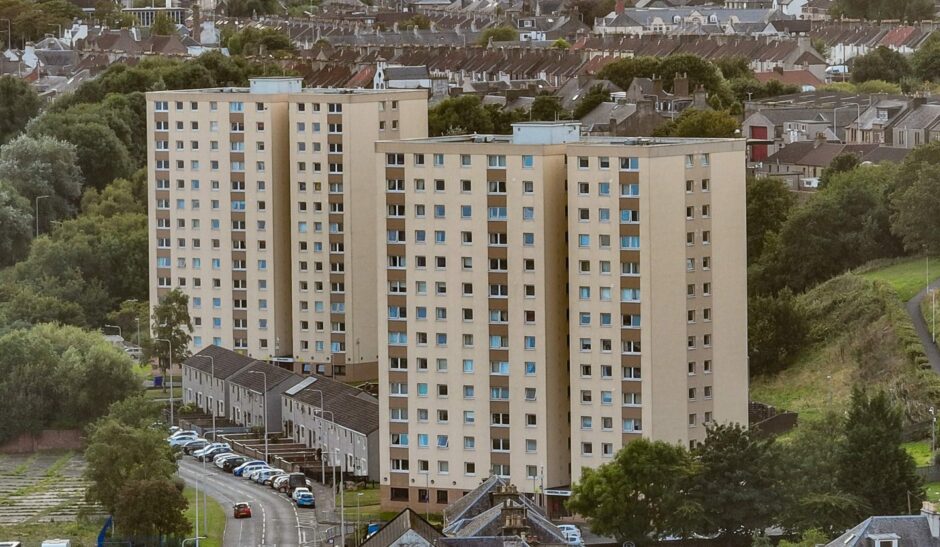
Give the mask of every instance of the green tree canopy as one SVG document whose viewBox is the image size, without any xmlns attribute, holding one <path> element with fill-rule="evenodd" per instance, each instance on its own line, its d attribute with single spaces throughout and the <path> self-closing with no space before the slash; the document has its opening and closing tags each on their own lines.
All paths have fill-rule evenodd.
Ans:
<svg viewBox="0 0 940 547">
<path fill-rule="evenodd" d="M 154 308 L 151 323 L 153 331 L 153 342 L 157 345 L 150 349 L 152 354 L 159 356 L 161 369 L 165 370 L 169 368 L 169 363 L 165 360 L 168 355 L 168 344 L 159 340 L 171 340 L 173 363 L 179 363 L 189 357 L 189 348 L 193 326 L 188 310 L 189 296 L 184 293 L 177 288 L 172 290 L 162 297 L 159 304 Z"/>
<path fill-rule="evenodd" d="M 890 20 L 901 20 L 907 22 L 914 22 L 932 19 L 936 8 L 931 0 L 893 0 L 889 2 L 883 2 L 879 0 L 837 0 L 829 10 L 834 19 L 841 17 L 856 19 L 863 19 L 875 21 Z"/>
<path fill-rule="evenodd" d="M 8 75 L 0 76 L 0 145 L 4 144 L 23 130 L 29 120 L 38 115 L 40 104 L 40 99 L 31 85 L 22 79 Z"/>
<path fill-rule="evenodd" d="M 940 234 L 937 230 L 940 213 L 940 198 L 938 198 L 937 185 L 940 180 L 940 142 L 932 142 L 914 149 L 901 165 L 895 179 L 895 188 L 891 195 L 892 215 L 892 231 L 901 238 L 907 251 L 918 252 L 926 246 L 931 250 L 940 249 Z"/>
<path fill-rule="evenodd" d="M 530 110 L 531 119 L 534 121 L 553 121 L 567 119 L 569 118 L 569 113 L 563 109 L 559 98 L 549 94 L 539 94 L 534 100 Z"/>
<path fill-rule="evenodd" d="M 895 83 L 899 83 L 902 79 L 912 74 L 912 67 L 906 56 L 885 46 L 879 46 L 865 55 L 854 57 L 851 77 L 853 82 L 858 83 L 873 80 L 882 80 Z"/>
<path fill-rule="evenodd" d="M 698 56 L 689 54 L 679 54 L 660 58 L 646 57 L 624 58 L 607 65 L 598 73 L 600 78 L 607 79 L 623 89 L 627 89 L 636 77 L 651 78 L 655 76 L 663 78 L 664 90 L 669 91 L 674 90 L 674 80 L 677 75 L 687 75 L 689 80 L 689 90 L 695 90 L 701 85 L 708 92 L 710 105 L 715 108 L 730 108 L 735 101 L 731 88 L 718 66 Z"/>
<path fill-rule="evenodd" d="M 845 425 L 845 442 L 838 456 L 838 485 L 845 492 L 865 501 L 865 506 L 871 511 L 856 515 L 856 522 L 871 515 L 892 515 L 909 514 L 908 508 L 917 511 L 920 507 L 924 494 L 922 481 L 916 472 L 914 460 L 902 446 L 902 415 L 900 409 L 889 400 L 888 395 L 880 391 L 870 395 L 857 389 L 853 392 Z"/>
<path fill-rule="evenodd" d="M 940 34 L 935 32 L 930 34 L 912 56 L 912 62 L 915 74 L 921 79 L 929 81 L 940 81 Z"/>
<path fill-rule="evenodd" d="M 0 180 L 0 268 L 8 266 L 23 258 L 28 253 L 29 245 L 34 233 L 33 214 L 31 205 L 27 199 L 23 197 L 10 185 Z"/>
<path fill-rule="evenodd" d="M 790 365 L 804 348 L 808 323 L 793 294 L 789 289 L 784 289 L 774 296 L 752 295 L 748 300 L 748 342 L 750 375 L 755 376 L 778 372 Z"/>
<path fill-rule="evenodd" d="M 858 155 L 851 153 L 842 153 L 835 157 L 830 163 L 828 167 L 824 168 L 820 178 L 820 187 L 825 187 L 833 176 L 840 173 L 851 171 L 860 165 L 860 161 Z"/>
<path fill-rule="evenodd" d="M 772 437 L 762 436 L 737 424 L 709 426 L 705 441 L 697 445 L 691 454 L 700 468 L 694 479 L 694 491 L 704 510 L 704 526 L 697 531 L 718 534 L 727 537 L 748 538 L 754 533 L 762 534 L 765 529 L 775 524 L 783 505 L 784 478 L 780 458 L 780 452 Z"/>
<path fill-rule="evenodd" d="M 40 227 L 47 230 L 52 220 L 71 217 L 74 213 L 82 190 L 83 178 L 77 164 L 78 159 L 76 147 L 68 143 L 46 136 L 32 137 L 23 135 L 0 147 L 0 180 L 6 181 L 22 196 L 33 205 L 39 196 L 47 196 L 40 205 Z"/>
<path fill-rule="evenodd" d="M 165 12 L 161 11 L 156 15 L 152 24 L 150 31 L 153 36 L 169 36 L 176 33 L 176 25 Z"/>
<path fill-rule="evenodd" d="M 184 537 L 192 528 L 185 514 L 188 502 L 176 485 L 168 479 L 133 479 L 126 482 L 118 493 L 114 519 L 119 524 L 121 532 L 125 537 L 145 537 L 168 536 Z"/>
<path fill-rule="evenodd" d="M 99 333 L 83 331 L 77 328 L 45 324 L 26 329 L 17 329 L 0 336 L 0 368 L 4 373 L 0 378 L 0 400 L 4 401 L 5 419 L 0 421 L 0 442 L 25 432 L 34 433 L 48 427 L 73 427 L 87 423 L 103 415 L 108 405 L 140 391 L 140 381 L 133 369 L 133 363 L 127 355 L 104 340 Z"/>
<path fill-rule="evenodd" d="M 274 28 L 258 28 L 251 26 L 247 26 L 231 34 L 226 28 L 222 36 L 222 46 L 227 47 L 232 54 L 252 56 L 257 55 L 274 55 L 293 52 L 294 47 L 286 33 Z"/>
<path fill-rule="evenodd" d="M 796 201 L 795 196 L 781 180 L 769 178 L 748 178 L 746 185 L 747 250 L 749 264 L 757 261 L 763 252 L 765 239 L 770 235 L 777 233 L 785 221 Z"/>
<path fill-rule="evenodd" d="M 619 451 L 614 460 L 595 469 L 583 468 L 580 482 L 574 485 L 567 505 L 570 510 L 588 518 L 594 533 L 613 536 L 620 542 L 631 541 L 639 545 L 649 544 L 658 539 L 686 531 L 691 524 L 698 521 L 703 507 L 688 495 L 695 469 L 688 452 L 685 448 L 660 441 L 637 439 L 627 444 Z"/>
<path fill-rule="evenodd" d="M 734 137 L 740 124 L 736 118 L 724 111 L 706 110 L 701 110 L 693 108 L 686 108 L 676 119 L 669 122 L 655 131 L 654 135 L 658 136 L 679 137 L 687 138 L 691 137 L 714 138 Z"/>
<path fill-rule="evenodd" d="M 610 92 L 604 84 L 595 84 L 588 91 L 579 101 L 573 112 L 572 117 L 575 119 L 581 119 L 592 111 L 602 103 L 610 100 Z"/>
<path fill-rule="evenodd" d="M 488 45 L 491 39 L 495 42 L 502 42 L 517 41 L 519 36 L 517 31 L 512 26 L 505 26 L 494 27 L 483 30 L 478 41 L 479 45 L 486 46 Z"/>
<path fill-rule="evenodd" d="M 458 97 L 446 99 L 428 111 L 429 132 L 433 137 L 457 132 L 464 133 L 491 133 L 493 129 L 493 124 L 488 111 L 483 106 L 480 98 L 473 95 L 463 95 Z"/>
</svg>

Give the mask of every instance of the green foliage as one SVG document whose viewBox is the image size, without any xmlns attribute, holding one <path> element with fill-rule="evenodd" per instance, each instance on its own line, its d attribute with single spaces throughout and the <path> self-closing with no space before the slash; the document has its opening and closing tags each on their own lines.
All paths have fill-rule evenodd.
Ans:
<svg viewBox="0 0 940 547">
<path fill-rule="evenodd" d="M 140 390 L 140 385 L 129 356 L 113 347 L 96 332 L 86 332 L 76 328 L 47 324 L 12 331 L 0 336 L 0 368 L 4 373 L 0 378 L 0 400 L 4 401 L 5 417 L 0 423 L 0 441 L 7 440 L 23 433 L 34 433 L 51 426 L 72 427 L 86 423 L 101 416 L 108 405 Z"/>
<path fill-rule="evenodd" d="M 813 37 L 815 38 L 811 38 L 811 47 L 825 59 L 828 59 L 831 50 L 827 43 L 822 39 L 818 37 Z"/>
<path fill-rule="evenodd" d="M 225 0 L 223 5 L 225 14 L 232 17 L 252 17 L 258 15 L 272 14 L 278 12 L 278 3 L 274 0 Z"/>
<path fill-rule="evenodd" d="M 581 119 L 592 111 L 602 103 L 610 100 L 610 93 L 604 84 L 596 84 L 590 88 L 588 92 L 580 99 L 572 114 L 572 119 Z"/>
<path fill-rule="evenodd" d="M 184 514 L 188 506 L 188 501 L 172 481 L 165 479 L 145 479 L 129 479 L 118 492 L 114 518 L 119 525 L 120 532 L 126 537 L 153 537 L 163 535 L 183 537 L 191 531 L 191 524 Z"/>
<path fill-rule="evenodd" d="M 23 197 L 10 185 L 0 180 L 0 267 L 8 266 L 25 256 L 28 252 L 30 242 L 33 236 L 33 213 L 29 201 Z"/>
<path fill-rule="evenodd" d="M 169 340 L 172 346 L 172 358 L 174 363 L 179 363 L 189 357 L 189 345 L 193 328 L 192 322 L 188 310 L 189 296 L 184 293 L 177 288 L 169 292 L 160 299 L 160 303 L 154 308 L 152 317 L 153 341 L 155 345 L 150 350 L 152 354 L 159 356 L 161 369 L 166 370 L 170 367 L 166 359 L 168 355 L 166 343 L 158 339 Z"/>
<path fill-rule="evenodd" d="M 491 40 L 495 42 L 504 42 L 517 41 L 519 36 L 517 31 L 511 26 L 501 26 L 484 29 L 481 34 L 477 44 L 484 46 L 487 46 Z"/>
<path fill-rule="evenodd" d="M 68 143 L 46 136 L 33 137 L 22 135 L 0 148 L 0 180 L 6 181 L 23 197 L 33 204 L 39 196 L 46 196 L 40 206 L 40 227 L 47 230 L 52 220 L 70 217 L 75 213 L 75 205 L 80 197 L 83 181 L 82 175 L 76 164 L 78 160 L 75 147 Z"/>
<path fill-rule="evenodd" d="M 123 5 L 112 0 L 99 0 L 95 5 L 94 18 L 110 28 L 132 28 L 136 23 L 136 18 L 131 14 L 122 12 Z M 147 1 L 146 6 L 151 4 Z"/>
<path fill-rule="evenodd" d="M 705 441 L 697 445 L 691 454 L 699 467 L 694 479 L 693 491 L 704 509 L 704 524 L 695 531 L 730 537 L 747 537 L 754 533 L 759 533 L 776 523 L 775 519 L 783 508 L 785 481 L 779 452 L 772 437 L 764 437 L 738 424 L 709 426 Z"/>
<path fill-rule="evenodd" d="M 552 43 L 551 47 L 555 49 L 559 49 L 564 50 L 570 49 L 571 45 L 568 41 L 563 38 L 559 38 Z"/>
<path fill-rule="evenodd" d="M 106 317 L 107 324 L 121 327 L 121 331 L 124 335 L 125 339 L 138 343 L 138 332 L 140 337 L 140 343 L 142 347 L 147 344 L 150 337 L 149 309 L 149 305 L 148 301 L 132 300 L 126 300 L 121 302 L 118 308 L 108 313 Z"/>
<path fill-rule="evenodd" d="M 923 80 L 936 82 L 940 80 L 940 34 L 933 32 L 928 37 L 914 53 L 911 58 L 915 75 Z"/>
<path fill-rule="evenodd" d="M 851 75 L 852 81 L 856 83 L 865 82 L 871 80 L 881 80 L 889 82 L 898 83 L 904 78 L 912 75 L 912 67 L 906 56 L 885 46 L 880 46 L 864 55 L 855 57 Z"/>
<path fill-rule="evenodd" d="M 435 136 L 457 133 L 489 133 L 493 131 L 493 124 L 488 111 L 483 106 L 480 98 L 473 95 L 463 95 L 458 97 L 446 99 L 428 111 L 429 134 Z"/>
<path fill-rule="evenodd" d="M 858 521 L 870 515 L 889 515 L 908 514 L 909 502 L 912 509 L 918 510 L 924 495 L 921 478 L 916 474 L 914 460 L 901 446 L 902 415 L 898 407 L 891 403 L 884 391 L 870 395 L 860 390 L 854 390 L 845 425 L 845 443 L 837 457 L 838 464 L 837 481 L 842 490 L 865 501 L 870 511 L 856 516 Z"/>
<path fill-rule="evenodd" d="M 12 30 L 12 46 L 22 49 L 25 41 L 38 41 L 47 33 L 55 30 L 57 26 L 65 28 L 71 24 L 73 20 L 82 16 L 82 12 L 77 6 L 66 0 L 40 0 L 35 2 L 27 0 L 1 0 L 0 5 L 0 20 L 9 19 Z M 8 38 L 4 32 L 4 44 Z M 6 31 L 5 21 L 3 27 Z"/>
<path fill-rule="evenodd" d="M 739 78 L 753 78 L 753 71 L 751 70 L 749 60 L 743 56 L 734 56 L 732 57 L 723 57 L 715 61 L 723 77 L 728 80 Z"/>
<path fill-rule="evenodd" d="M 572 0 L 566 3 L 570 14 L 577 20 L 580 16 L 584 23 L 590 26 L 593 26 L 595 18 L 603 17 L 613 11 L 615 6 L 615 0 Z"/>
<path fill-rule="evenodd" d="M 795 196 L 782 181 L 772 178 L 749 178 L 746 185 L 747 250 L 748 264 L 752 264 L 758 260 L 763 252 L 766 239 L 779 231 L 796 202 Z"/>
<path fill-rule="evenodd" d="M 820 179 L 820 188 L 825 187 L 834 175 L 841 173 L 848 172 L 853 170 L 860 165 L 860 161 L 858 155 L 851 153 L 842 153 L 837 156 L 831 161 L 829 166 L 823 169 Z"/>
<path fill-rule="evenodd" d="M 164 11 L 159 11 L 155 17 L 150 30 L 152 36 L 169 36 L 176 33 L 176 25 Z"/>
<path fill-rule="evenodd" d="M 719 138 L 734 137 L 739 127 L 739 120 L 725 111 L 701 110 L 693 108 L 687 108 L 674 120 L 668 122 L 653 132 L 655 136 Z"/>
<path fill-rule="evenodd" d="M 906 249 L 913 252 L 920 251 L 926 246 L 932 251 L 940 248 L 940 235 L 937 231 L 938 216 L 940 218 L 940 202 L 937 195 L 936 186 L 940 176 L 940 142 L 932 142 L 914 149 L 900 166 L 896 181 L 896 186 L 891 196 L 891 202 L 894 212 L 891 220 L 893 232 L 901 238 Z"/>
<path fill-rule="evenodd" d="M 807 323 L 796 299 L 790 289 L 783 289 L 775 296 L 754 295 L 748 299 L 748 334 L 749 366 L 751 375 L 771 374 L 784 369 L 792 363 L 802 349 L 806 336 Z"/>
<path fill-rule="evenodd" d="M 625 58 L 606 65 L 599 73 L 600 78 L 607 79 L 623 89 L 627 89 L 635 77 L 648 77 L 658 76 L 664 78 L 664 89 L 671 92 L 674 87 L 674 80 L 675 75 L 687 74 L 689 79 L 689 89 L 694 90 L 701 84 L 708 93 L 711 106 L 719 109 L 731 107 L 735 101 L 731 88 L 718 66 L 698 56 L 690 54 L 679 54 L 660 58 L 650 57 Z"/>
<path fill-rule="evenodd" d="M 258 55 L 280 55 L 294 52 L 294 47 L 288 35 L 280 30 L 268 27 L 258 29 L 253 26 L 247 26 L 236 32 L 232 32 L 231 27 L 226 27 L 223 31 L 221 39 L 222 47 L 227 47 L 232 54 L 253 56 Z"/>
<path fill-rule="evenodd" d="M 890 212 L 886 196 L 891 187 L 896 168 L 889 164 L 877 166 L 867 166 L 833 176 L 829 184 L 814 195 L 812 199 L 794 209 L 780 228 L 778 236 L 765 241 L 765 248 L 758 262 L 751 266 L 749 274 L 749 288 L 756 294 L 773 293 L 787 286 L 796 291 L 801 291 L 819 282 L 876 258 L 898 256 L 902 250 L 900 242 L 890 231 Z"/>
<path fill-rule="evenodd" d="M 136 175 L 133 180 L 123 179 L 116 179 L 101 191 L 91 188 L 87 189 L 81 197 L 81 213 L 106 217 L 112 217 L 119 214 L 126 213 L 146 214 L 146 180 Z"/>
<path fill-rule="evenodd" d="M 732 92 L 738 101 L 743 102 L 750 100 L 755 100 L 797 93 L 802 89 L 799 86 L 781 83 L 779 80 L 771 80 L 765 83 L 761 82 L 752 76 L 748 77 L 741 77 L 733 79 L 729 82 Z"/>
<path fill-rule="evenodd" d="M 884 2 L 880 0 L 837 0 L 830 10 L 830 14 L 835 19 L 842 17 L 856 19 L 863 19 L 875 21 L 890 20 L 901 20 L 907 22 L 915 22 L 932 19 L 935 11 L 935 7 L 932 0 L 893 0 L 889 2 Z"/>
<path fill-rule="evenodd" d="M 87 465 L 84 476 L 91 482 L 85 494 L 88 501 L 97 502 L 113 514 L 126 499 L 122 494 L 126 486 L 140 480 L 169 480 L 176 470 L 176 460 L 164 438 L 165 433 L 160 430 L 128 426 L 115 419 L 104 418 L 91 429 L 85 454 Z"/>
<path fill-rule="evenodd" d="M 115 420 L 123 425 L 135 428 L 147 428 L 160 421 L 163 405 L 147 398 L 143 395 L 135 395 L 115 402 L 111 404 L 108 410 L 107 418 L 111 420 Z"/>
<path fill-rule="evenodd" d="M 38 114 L 40 105 L 40 100 L 34 89 L 25 80 L 8 75 L 0 76 L 0 145 L 4 144 L 23 130 L 29 120 Z"/>
<path fill-rule="evenodd" d="M 863 94 L 894 94 L 896 95 L 901 93 L 901 89 L 900 85 L 894 83 L 881 80 L 871 80 L 859 83 L 855 87 L 856 93 Z"/>
<path fill-rule="evenodd" d="M 417 29 L 426 30 L 430 29 L 431 25 L 430 19 L 425 15 L 419 13 L 404 21 L 398 27 L 405 30 L 411 30 L 417 28 Z"/>
<path fill-rule="evenodd" d="M 568 509 L 589 518 L 592 531 L 599 534 L 613 536 L 620 542 L 631 541 L 640 545 L 653 543 L 657 539 L 685 531 L 690 523 L 698 521 L 702 508 L 688 493 L 696 469 L 686 448 L 659 441 L 638 439 L 627 444 L 619 451 L 614 460 L 595 469 L 583 468 L 581 480 L 573 487 Z"/>
<path fill-rule="evenodd" d="M 816 547 L 819 545 L 825 545 L 831 539 L 831 535 L 825 533 L 819 529 L 813 528 L 803 532 L 798 541 L 792 542 L 785 539 L 778 544 L 778 547 Z"/>
<path fill-rule="evenodd" d="M 530 110 L 530 116 L 532 121 L 552 121 L 568 119 L 571 114 L 561 107 L 560 98 L 549 94 L 539 94 L 534 100 Z"/>
</svg>

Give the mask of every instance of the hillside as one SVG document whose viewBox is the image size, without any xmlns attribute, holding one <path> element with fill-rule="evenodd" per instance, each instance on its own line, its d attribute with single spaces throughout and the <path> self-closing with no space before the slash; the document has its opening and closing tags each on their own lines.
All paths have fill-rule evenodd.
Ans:
<svg viewBox="0 0 940 547">
<path fill-rule="evenodd" d="M 829 280 L 799 296 L 798 301 L 807 317 L 809 326 L 809 343 L 794 365 L 774 376 L 754 379 L 751 384 L 751 399 L 800 413 L 801 420 L 814 419 L 831 406 L 834 411 L 844 408 L 854 386 L 886 389 L 903 406 L 909 425 L 926 422 L 927 408 L 940 402 L 940 378 L 925 366 L 926 358 L 897 292 L 886 275 L 870 272 L 864 274 L 848 273 Z"/>
</svg>

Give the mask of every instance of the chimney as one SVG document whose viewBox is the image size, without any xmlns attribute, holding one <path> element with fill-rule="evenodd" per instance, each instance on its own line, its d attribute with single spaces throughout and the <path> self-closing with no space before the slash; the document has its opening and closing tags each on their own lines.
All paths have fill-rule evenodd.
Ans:
<svg viewBox="0 0 940 547">
<path fill-rule="evenodd" d="M 709 108 L 707 101 L 707 93 L 703 85 L 699 85 L 695 92 L 693 96 L 693 100 L 692 107 L 699 109 L 705 109 Z"/>
<path fill-rule="evenodd" d="M 654 74 L 652 78 L 653 92 L 657 97 L 661 97 L 663 93 L 663 84 L 661 78 Z"/>
<path fill-rule="evenodd" d="M 674 96 L 679 97 L 689 97 L 689 82 L 688 78 L 687 73 L 680 76 L 678 73 L 675 76 L 673 87 L 674 85 Z"/>
<path fill-rule="evenodd" d="M 653 101 L 646 99 L 641 99 L 636 102 L 636 113 L 640 118 L 652 116 L 657 115 L 655 109 L 655 104 Z"/>
<path fill-rule="evenodd" d="M 926 517 L 929 527 L 932 538 L 940 538 L 940 514 L 936 505 L 930 502 L 925 501 L 922 505 L 921 514 Z"/>
<path fill-rule="evenodd" d="M 620 15 L 624 13 L 625 9 L 625 1 L 623 0 L 617 0 L 616 2 L 614 11 L 616 15 Z"/>
</svg>

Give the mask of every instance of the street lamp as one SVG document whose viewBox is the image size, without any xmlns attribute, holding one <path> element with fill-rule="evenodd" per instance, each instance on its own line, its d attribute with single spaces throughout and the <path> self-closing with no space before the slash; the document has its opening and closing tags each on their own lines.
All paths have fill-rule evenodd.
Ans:
<svg viewBox="0 0 940 547">
<path fill-rule="evenodd" d="M 264 384 L 264 392 L 262 395 L 262 409 L 264 420 L 264 434 L 265 456 L 265 462 L 268 462 L 269 451 L 268 448 L 268 426 L 266 402 L 267 386 L 266 373 L 261 371 L 248 371 L 249 374 L 259 374 L 263 376 Z"/>
<path fill-rule="evenodd" d="M 174 414 L 174 397 L 172 377 L 172 343 L 170 339 L 155 338 L 154 342 L 166 342 L 168 345 L 168 377 L 170 392 L 170 418 L 171 426 L 175 425 Z"/>
<path fill-rule="evenodd" d="M 360 514 L 361 516 L 360 509 L 360 499 L 363 495 L 362 491 L 356 494 L 357 508 L 356 531 L 356 544 L 359 545 L 360 543 L 361 523 Z"/>
<path fill-rule="evenodd" d="M 120 326 L 114 325 L 103 325 L 107 328 L 116 328 L 118 331 L 119 335 L 122 339 L 123 341 L 122 329 Z"/>
<path fill-rule="evenodd" d="M 936 449 L 936 421 L 937 419 L 936 412 L 933 406 L 928 409 L 931 416 L 931 422 L 932 426 L 931 433 L 931 459 L 933 459 L 933 456 Z M 931 466 L 933 463 L 931 460 Z"/>
<path fill-rule="evenodd" d="M 39 235 L 39 201 L 46 198 L 50 198 L 50 195 L 40 195 L 35 198 L 35 208 L 36 214 L 35 212 L 36 232 L 36 237 L 40 236 Z"/>
<path fill-rule="evenodd" d="M 321 438 L 325 439 L 325 451 L 321 446 L 321 481 L 325 482 L 325 471 L 323 454 L 330 458 L 333 477 L 331 488 L 332 494 L 335 501 L 335 468 L 332 464 L 332 459 L 329 444 L 329 436 L 323 433 L 324 428 L 323 423 L 325 419 L 325 415 L 329 413 L 331 423 L 336 420 L 332 412 L 333 411 L 325 411 L 322 407 L 319 409 L 315 409 L 315 412 L 319 412 L 321 414 L 321 418 L 319 422 Z"/>
<path fill-rule="evenodd" d="M 345 506 L 343 488 L 343 483 L 342 468 L 340 474 L 339 496 L 341 515 L 341 545 L 345 547 L 346 543 L 345 512 L 344 509 Z M 336 446 L 335 450 L 337 454 L 337 459 L 340 459 L 340 448 Z"/>
</svg>

